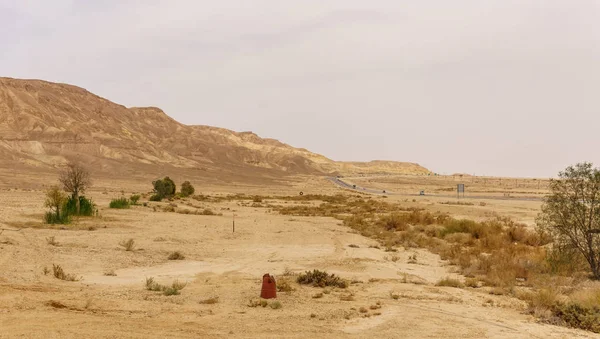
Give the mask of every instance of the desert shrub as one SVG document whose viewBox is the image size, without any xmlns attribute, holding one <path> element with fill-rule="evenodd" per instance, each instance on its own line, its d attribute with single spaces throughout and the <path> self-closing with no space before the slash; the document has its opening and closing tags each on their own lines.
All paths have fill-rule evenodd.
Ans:
<svg viewBox="0 0 600 339">
<path fill-rule="evenodd" d="M 275 309 L 281 309 L 282 307 L 282 306 L 281 302 L 277 301 L 274 301 L 269 304 L 269 306 L 270 308 Z"/>
<path fill-rule="evenodd" d="M 181 188 L 181 196 L 183 197 L 187 197 L 193 195 L 195 191 L 195 189 L 191 184 L 189 181 L 186 181 L 182 183 Z"/>
<path fill-rule="evenodd" d="M 46 238 L 47 244 L 54 246 L 58 246 L 60 245 L 58 241 L 56 241 L 55 236 L 51 236 L 51 237 Z"/>
<path fill-rule="evenodd" d="M 297 281 L 300 284 L 304 284 L 311 285 L 317 287 L 324 287 L 329 286 L 342 288 L 346 288 L 348 286 L 348 282 L 338 277 L 333 274 L 328 274 L 327 272 L 316 270 L 310 271 L 306 271 L 305 273 L 298 276 Z"/>
<path fill-rule="evenodd" d="M 458 280 L 447 277 L 440 280 L 436 283 L 436 286 L 441 286 L 459 288 L 463 288 L 464 286 L 464 284 Z"/>
<path fill-rule="evenodd" d="M 377 222 L 379 224 L 387 230 L 400 231 L 406 231 L 409 227 L 406 215 L 401 214 L 397 213 L 391 213 L 393 214 L 381 216 Z"/>
<path fill-rule="evenodd" d="M 546 289 L 541 289 L 523 296 L 521 298 L 528 301 L 529 306 L 530 310 L 550 310 L 554 308 L 557 304 L 559 299 L 559 294 L 557 290 L 550 288 L 544 288 Z"/>
<path fill-rule="evenodd" d="M 130 201 L 127 199 L 123 197 L 120 198 L 111 200 L 111 201 L 109 205 L 110 208 L 119 209 L 125 209 L 130 208 Z"/>
<path fill-rule="evenodd" d="M 163 179 L 159 179 L 152 182 L 154 190 L 155 196 L 160 199 L 169 198 L 175 195 L 176 191 L 176 186 L 172 179 L 171 180 L 168 176 Z"/>
<path fill-rule="evenodd" d="M 132 195 L 131 194 L 130 199 L 132 205 L 137 205 L 138 202 L 141 197 L 140 195 Z"/>
<path fill-rule="evenodd" d="M 60 214 L 58 215 L 54 212 L 46 212 L 44 215 L 44 223 L 49 224 L 69 224 L 71 221 L 71 217 L 68 215 L 64 214 Z"/>
<path fill-rule="evenodd" d="M 184 260 L 185 258 L 185 257 L 181 252 L 177 251 L 170 253 L 168 257 L 168 260 Z"/>
<path fill-rule="evenodd" d="M 571 327 L 578 328 L 598 333 L 600 333 L 600 305 L 589 306 L 571 302 L 564 304 L 558 304 L 555 308 L 553 314 Z"/>
<path fill-rule="evenodd" d="M 205 209 L 201 212 L 200 213 L 201 215 L 205 215 L 209 216 L 218 215 L 215 212 L 210 209 Z"/>
<path fill-rule="evenodd" d="M 209 298 L 199 301 L 200 304 L 215 304 L 219 302 L 219 297 L 217 296 Z"/>
<path fill-rule="evenodd" d="M 118 244 L 122 247 L 127 251 L 134 251 L 135 247 L 135 240 L 133 239 L 129 239 L 125 241 L 122 241 Z"/>
<path fill-rule="evenodd" d="M 155 195 L 150 196 L 149 201 L 159 202 L 163 199 L 157 194 L 153 194 Z"/>
<path fill-rule="evenodd" d="M 181 290 L 188 284 L 175 280 L 170 286 L 162 285 L 156 282 L 153 277 L 149 277 L 151 278 L 146 278 L 145 286 L 147 290 L 154 291 L 158 291 L 162 292 L 166 296 L 179 295 Z"/>
<path fill-rule="evenodd" d="M 77 205 L 76 201 L 73 197 L 69 197 L 65 202 L 65 204 L 63 207 L 63 212 L 69 215 L 88 216 L 93 216 L 96 210 L 96 206 L 91 199 L 89 199 L 84 196 L 79 196 L 80 207 L 79 208 L 79 213 L 77 213 Z"/>
<path fill-rule="evenodd" d="M 295 290 L 292 285 L 290 281 L 286 278 L 282 278 L 277 280 L 277 284 L 276 284 L 278 293 L 279 292 L 285 292 L 289 293 Z"/>
<path fill-rule="evenodd" d="M 77 281 L 80 279 L 77 277 L 73 274 L 68 274 L 64 272 L 63 268 L 59 265 L 53 264 L 53 271 L 54 277 L 61 280 L 70 281 Z"/>
<path fill-rule="evenodd" d="M 45 213 L 44 218 L 44 222 L 47 224 L 68 224 L 70 221 L 69 215 L 64 212 L 64 205 L 67 198 L 65 194 L 55 185 L 46 191 L 46 198 L 43 206 L 50 208 L 52 210 Z"/>
</svg>

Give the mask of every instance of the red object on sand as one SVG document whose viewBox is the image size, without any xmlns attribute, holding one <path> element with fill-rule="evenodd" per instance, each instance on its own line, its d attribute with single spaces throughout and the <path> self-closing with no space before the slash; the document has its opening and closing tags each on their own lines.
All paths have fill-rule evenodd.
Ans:
<svg viewBox="0 0 600 339">
<path fill-rule="evenodd" d="M 269 299 L 276 298 L 276 283 L 275 279 L 268 273 L 263 276 L 263 279 L 261 293 L 261 298 L 265 299 Z"/>
</svg>

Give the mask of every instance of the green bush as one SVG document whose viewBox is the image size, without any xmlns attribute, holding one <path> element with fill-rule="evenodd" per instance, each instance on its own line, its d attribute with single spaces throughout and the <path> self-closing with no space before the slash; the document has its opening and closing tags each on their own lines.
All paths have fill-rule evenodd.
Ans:
<svg viewBox="0 0 600 339">
<path fill-rule="evenodd" d="M 141 197 L 140 195 L 132 195 L 130 198 L 131 204 L 136 205 L 137 205 L 138 202 Z"/>
<path fill-rule="evenodd" d="M 130 201 L 127 199 L 123 197 L 117 199 L 113 199 L 110 203 L 109 207 L 111 208 L 120 209 L 125 209 L 130 208 Z"/>
<path fill-rule="evenodd" d="M 171 180 L 168 176 L 163 179 L 159 179 L 153 182 L 152 182 L 155 194 L 157 196 L 161 199 L 171 197 L 175 195 L 176 191 L 176 186 L 172 179 Z M 159 201 L 161 200 L 156 200 Z"/>
<path fill-rule="evenodd" d="M 64 213 L 58 216 L 53 212 L 46 212 L 44 216 L 44 223 L 49 224 L 68 224 L 72 221 L 69 215 Z"/>
<path fill-rule="evenodd" d="M 63 213 L 70 215 L 89 216 L 93 216 L 96 210 L 96 207 L 92 200 L 82 196 L 79 197 L 80 205 L 80 211 L 77 215 L 76 204 L 76 200 L 72 197 L 68 198 L 63 207 Z"/>
<path fill-rule="evenodd" d="M 154 201 L 158 202 L 162 200 L 162 198 L 157 194 L 152 195 L 149 199 L 150 201 Z"/>
<path fill-rule="evenodd" d="M 183 197 L 187 197 L 193 195 L 195 191 L 195 189 L 191 184 L 189 181 L 185 181 L 181 186 L 181 196 Z"/>
</svg>

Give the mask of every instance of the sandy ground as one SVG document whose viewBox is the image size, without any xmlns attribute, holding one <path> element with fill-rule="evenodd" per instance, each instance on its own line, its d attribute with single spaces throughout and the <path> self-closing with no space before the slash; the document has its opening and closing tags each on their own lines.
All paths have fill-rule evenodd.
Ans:
<svg viewBox="0 0 600 339">
<path fill-rule="evenodd" d="M 0 190 L 0 227 L 7 229 L 0 236 L 0 338 L 219 338 L 223 337 L 244 338 L 492 338 L 585 338 L 600 337 L 591 333 L 538 323 L 532 316 L 524 314 L 525 305 L 512 297 L 490 295 L 481 289 L 436 287 L 434 283 L 445 277 L 460 277 L 439 257 L 424 250 L 401 250 L 395 254 L 368 247 L 376 242 L 361 236 L 331 218 L 281 216 L 264 208 L 242 207 L 236 201 L 217 204 L 189 201 L 196 207 L 213 209 L 224 216 L 203 216 L 154 211 L 155 203 L 126 210 L 111 210 L 105 207 L 120 187 L 94 189 L 91 195 L 100 207 L 100 218 L 79 221 L 65 229 L 17 228 L 38 222 L 43 212 L 43 192 L 39 190 Z M 286 269 L 296 272 L 315 269 L 327 270 L 355 282 L 346 289 L 328 289 L 321 299 L 312 298 L 323 289 L 294 284 L 295 292 L 277 294 L 283 308 L 276 309 L 248 306 L 249 300 L 259 298 L 262 274 L 271 273 L 279 279 Z M 451 209 L 456 214 L 483 216 L 491 210 L 509 214 L 524 208 L 522 219 L 532 218 L 539 206 L 520 203 L 514 205 L 452 206 L 430 200 L 415 202 L 430 209 Z M 167 296 L 144 289 L 147 276 L 169 285 L 175 279 L 188 283 L 179 296 Z M 300 190 L 342 192 L 316 179 L 285 188 L 262 190 L 268 193 L 292 194 Z M 52 268 L 53 263 L 61 265 L 66 272 L 82 277 L 78 282 L 61 281 L 43 273 L 44 267 Z M 128 252 L 118 245 L 120 241 L 135 238 L 136 250 Z M 186 257 L 185 261 L 169 261 L 166 256 L 173 251 L 181 251 Z M 212 297 L 220 298 L 217 304 L 203 304 L 199 302 Z M 55 236 L 58 246 L 48 245 L 46 238 Z M 238 191 L 234 188 L 213 187 L 213 191 Z M 139 188 L 137 184 L 122 189 L 129 193 Z M 232 216 L 236 213 L 236 231 L 232 234 Z M 415 254 L 418 262 L 410 264 L 408 258 Z M 178 208 L 194 209 L 179 201 Z M 261 188 L 253 188 L 250 193 L 259 193 Z M 397 255 L 398 261 L 389 260 L 392 255 Z M 372 310 L 378 301 L 382 308 Z M 397 300 L 390 297 L 390 293 L 400 296 Z M 360 313 L 360 307 L 367 308 L 367 313 Z M 104 275 L 113 270 L 116 276 Z M 342 301 L 350 295 L 353 301 Z"/>
</svg>

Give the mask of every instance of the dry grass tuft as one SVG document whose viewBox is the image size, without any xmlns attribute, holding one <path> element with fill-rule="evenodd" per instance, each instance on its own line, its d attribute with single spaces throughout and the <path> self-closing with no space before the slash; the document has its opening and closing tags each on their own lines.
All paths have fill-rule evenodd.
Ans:
<svg viewBox="0 0 600 339">
<path fill-rule="evenodd" d="M 134 251 L 135 249 L 135 240 L 133 239 L 127 239 L 129 240 L 122 241 L 118 244 L 122 247 L 127 251 Z"/>
<path fill-rule="evenodd" d="M 64 272 L 63 268 L 59 265 L 53 264 L 53 273 L 55 278 L 66 281 L 78 281 L 81 279 L 79 278 L 73 274 L 68 274 Z"/>
<path fill-rule="evenodd" d="M 217 296 L 213 297 L 199 301 L 200 304 L 217 304 L 219 302 L 219 298 L 220 297 Z"/>
<path fill-rule="evenodd" d="M 278 293 L 279 292 L 283 292 L 290 293 L 294 291 L 295 290 L 293 287 L 291 281 L 286 278 L 281 278 L 277 280 L 277 284 L 276 284 Z"/>
<path fill-rule="evenodd" d="M 60 246 L 59 242 L 57 240 L 56 242 L 55 236 L 50 236 L 52 237 L 47 237 L 46 240 L 47 244 L 53 246 Z"/>
<path fill-rule="evenodd" d="M 446 277 L 437 282 L 436 285 L 437 286 L 451 287 L 458 288 L 464 288 L 464 284 L 460 281 L 459 280 Z"/>
<path fill-rule="evenodd" d="M 168 260 L 184 260 L 185 258 L 185 257 L 181 252 L 177 251 L 170 253 L 168 257 Z"/>
</svg>

